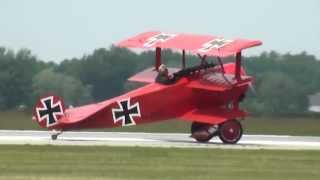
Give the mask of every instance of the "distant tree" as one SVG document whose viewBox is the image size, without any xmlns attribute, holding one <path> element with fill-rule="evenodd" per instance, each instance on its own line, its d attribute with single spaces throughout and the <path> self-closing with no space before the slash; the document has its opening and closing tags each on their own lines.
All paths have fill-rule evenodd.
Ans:
<svg viewBox="0 0 320 180">
<path fill-rule="evenodd" d="M 128 77 L 133 74 L 136 70 L 137 66 L 140 62 L 138 58 L 138 55 L 127 49 L 119 48 L 113 46 L 108 50 L 103 48 L 95 50 L 91 55 L 84 56 L 80 59 L 76 59 L 68 60 L 63 61 L 57 71 L 65 72 L 69 75 L 78 78 L 86 85 L 90 85 L 92 88 L 92 94 L 95 101 L 101 101 L 114 96 L 122 94 L 125 90 L 124 85 Z"/>
<path fill-rule="evenodd" d="M 47 93 L 48 91 L 55 92 L 65 98 L 68 104 L 77 105 L 93 101 L 100 101 L 123 93 L 139 86 L 133 83 L 127 83 L 127 78 L 136 73 L 148 67 L 154 66 L 155 51 L 146 51 L 139 53 L 135 53 L 125 48 L 120 48 L 112 46 L 108 49 L 102 48 L 94 50 L 93 52 L 80 58 L 74 58 L 65 60 L 58 64 L 53 62 L 47 62 L 41 61 L 27 49 L 22 49 L 16 52 L 0 46 L 0 110 L 12 109 L 22 105 L 26 105 L 30 108 L 34 102 L 37 96 Z M 280 54 L 274 51 L 262 53 L 258 56 L 244 57 L 244 66 L 248 74 L 255 76 L 256 95 L 249 93 L 244 105 L 254 112 L 269 114 L 278 114 L 297 113 L 305 112 L 308 106 L 308 95 L 316 93 L 320 91 L 320 61 L 313 56 L 303 52 L 299 54 Z M 164 49 L 162 52 L 162 62 L 171 67 L 181 67 L 181 52 Z M 200 62 L 198 57 L 194 55 L 186 54 L 186 60 L 187 66 L 191 66 Z M 206 58 L 211 62 L 217 62 L 214 57 Z M 223 62 L 229 62 L 228 58 Z"/>
<path fill-rule="evenodd" d="M 265 89 L 268 85 L 272 90 L 272 87 L 277 88 L 274 83 L 266 83 L 266 81 L 270 81 L 270 76 L 273 76 L 274 81 L 277 82 L 281 79 L 277 79 L 275 76 L 278 75 L 282 77 L 282 80 L 286 82 L 285 79 L 290 79 L 287 84 L 291 84 L 291 86 L 295 86 L 294 88 L 288 91 L 288 93 L 296 93 L 296 98 L 293 99 L 300 101 L 299 105 L 297 104 L 296 108 L 300 107 L 300 109 L 296 109 L 296 112 L 305 112 L 308 106 L 308 95 L 314 94 L 320 91 L 320 73 L 319 69 L 320 65 L 320 61 L 315 58 L 315 57 L 304 52 L 295 55 L 287 54 L 281 55 L 275 52 L 265 52 L 258 56 L 245 57 L 244 64 L 248 73 L 249 74 L 255 76 L 255 81 L 254 85 L 259 92 L 259 89 Z M 262 91 L 259 96 L 249 96 L 248 100 L 244 104 L 251 109 L 257 112 L 265 112 L 271 113 L 270 110 L 271 107 L 265 107 L 272 104 L 268 103 L 268 104 L 262 103 L 266 100 L 262 98 Z M 287 96 L 287 92 L 285 92 L 281 89 L 274 89 L 273 91 L 277 90 L 278 91 Z M 280 95 L 275 98 L 281 98 Z M 274 75 L 270 74 L 275 73 Z"/>
<path fill-rule="evenodd" d="M 20 105 L 31 105 L 32 83 L 32 79 L 35 74 L 44 66 L 44 63 L 38 61 L 36 57 L 32 55 L 30 50 L 24 49 L 19 50 L 16 54 L 13 50 L 8 50 L 2 47 L 0 49 L 0 105 L 0 109 L 11 109 L 16 107 Z"/>
<path fill-rule="evenodd" d="M 257 89 L 255 98 L 249 100 L 249 108 L 255 112 L 265 114 L 293 114 L 302 113 L 306 111 L 308 107 L 308 100 L 307 95 L 303 92 L 303 88 L 295 81 L 283 72 L 275 72 L 271 71 L 266 73 L 262 75 L 263 78 L 259 81 L 261 82 Z"/>
<path fill-rule="evenodd" d="M 70 76 L 55 72 L 51 69 L 45 69 L 34 76 L 33 81 L 33 86 L 32 84 L 34 98 L 35 100 L 41 96 L 51 93 L 55 94 L 62 97 L 67 105 L 81 105 L 92 101 L 91 91 L 91 87 L 83 85 L 81 81 L 71 76 Z"/>
</svg>

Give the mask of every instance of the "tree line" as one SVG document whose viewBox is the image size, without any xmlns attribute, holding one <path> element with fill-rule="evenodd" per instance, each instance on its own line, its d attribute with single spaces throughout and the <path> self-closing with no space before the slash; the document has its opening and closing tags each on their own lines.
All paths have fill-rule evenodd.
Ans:
<svg viewBox="0 0 320 180">
<path fill-rule="evenodd" d="M 121 94 L 139 86 L 136 84 L 127 82 L 127 78 L 135 73 L 153 65 L 154 61 L 154 51 L 147 51 L 140 53 L 136 53 L 126 49 L 112 46 L 108 49 L 102 48 L 94 50 L 91 54 L 85 55 L 79 58 L 65 59 L 60 63 L 50 62 L 39 60 L 29 49 L 21 49 L 16 52 L 4 47 L 0 47 L 0 111 L 9 110 L 24 107 L 31 109 L 36 100 L 41 96 L 50 92 L 58 95 L 64 98 L 66 104 L 75 106 L 93 102 L 98 102 Z M 265 52 L 257 56 L 244 57 L 244 65 L 248 74 L 255 76 L 254 91 L 250 91 L 242 105 L 251 111 L 257 114 L 280 114 L 303 113 L 307 112 L 309 104 L 308 96 L 320 91 L 320 61 L 313 56 L 303 52 L 299 54 L 280 54 L 274 51 L 269 52 Z M 168 50 L 164 50 L 162 56 L 164 63 L 170 66 L 180 67 L 181 54 Z M 198 58 L 193 55 L 187 55 L 187 65 L 199 64 Z M 215 57 L 208 60 L 215 62 Z"/>
</svg>

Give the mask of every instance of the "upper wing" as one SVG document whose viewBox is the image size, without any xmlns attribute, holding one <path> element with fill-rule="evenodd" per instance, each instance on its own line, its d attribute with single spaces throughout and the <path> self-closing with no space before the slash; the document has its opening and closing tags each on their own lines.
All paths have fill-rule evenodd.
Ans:
<svg viewBox="0 0 320 180">
<path fill-rule="evenodd" d="M 244 49 L 260 45 L 263 43 L 258 40 L 234 39 L 226 39 L 222 37 L 206 35 L 187 34 L 183 33 L 176 34 L 170 33 L 166 33 L 158 31 L 149 31 L 151 32 L 146 32 L 125 40 L 121 42 L 117 45 L 121 47 L 138 48 L 151 48 L 158 47 L 163 48 L 178 49 L 182 49 L 190 51 L 196 54 L 205 54 L 209 56 L 216 56 L 223 57 L 232 55 Z"/>
</svg>

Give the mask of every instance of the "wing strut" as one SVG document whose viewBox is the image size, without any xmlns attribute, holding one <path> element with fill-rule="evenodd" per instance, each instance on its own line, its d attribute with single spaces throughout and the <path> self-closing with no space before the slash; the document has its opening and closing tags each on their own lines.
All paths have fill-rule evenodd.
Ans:
<svg viewBox="0 0 320 180">
<path fill-rule="evenodd" d="M 207 64 L 207 60 L 206 62 L 207 55 L 200 56 L 202 55 L 198 54 L 197 53 L 198 56 L 201 60 L 201 65 Z"/>
<path fill-rule="evenodd" d="M 241 52 L 242 51 L 236 53 L 236 59 L 235 74 L 235 79 L 238 81 L 242 80 L 241 79 Z"/>
<path fill-rule="evenodd" d="M 182 69 L 185 69 L 186 65 L 185 60 L 185 51 L 183 48 L 182 53 Z"/>
<path fill-rule="evenodd" d="M 159 67 L 161 64 L 161 48 L 159 47 L 156 48 L 155 64 L 155 70 L 158 71 Z"/>
<path fill-rule="evenodd" d="M 221 69 L 223 75 L 225 72 L 225 71 L 221 58 L 218 56 L 217 58 Z"/>
</svg>

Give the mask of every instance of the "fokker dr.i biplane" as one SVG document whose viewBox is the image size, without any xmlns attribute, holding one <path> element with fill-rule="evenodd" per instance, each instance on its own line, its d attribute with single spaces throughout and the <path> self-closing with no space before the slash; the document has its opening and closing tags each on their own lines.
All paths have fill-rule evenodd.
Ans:
<svg viewBox="0 0 320 180">
<path fill-rule="evenodd" d="M 65 109 L 62 99 L 54 95 L 49 95 L 41 98 L 36 104 L 34 108 L 34 117 L 41 127 L 61 131 L 89 128 L 107 128 L 136 125 L 170 119 L 179 119 L 192 122 L 191 129 L 191 136 L 200 142 L 208 142 L 212 137 L 217 136 L 225 143 L 232 144 L 238 142 L 242 135 L 243 130 L 240 121 L 246 117 L 247 113 L 239 108 L 239 102 L 242 101 L 253 79 L 252 77 L 247 75 L 241 65 L 242 58 L 241 54 L 242 50 L 263 44 L 258 40 L 236 39 L 227 39 L 215 36 L 178 33 L 177 34 L 153 31 L 146 32 L 125 40 L 117 44 L 120 47 L 155 49 L 155 65 L 129 78 L 130 81 L 146 83 L 146 85 L 122 95 L 102 102 L 66 109 Z M 174 79 L 174 83 L 166 84 L 155 82 L 161 63 L 161 53 L 163 49 L 181 50 L 181 68 L 168 68 L 169 72 Z M 199 65 L 191 67 L 186 67 L 186 51 L 200 57 Z M 217 58 L 217 63 L 208 63 L 207 57 L 212 57 Z M 232 57 L 236 60 L 232 62 L 224 62 L 224 57 Z M 57 138 L 58 133 L 52 135 L 53 140 Z"/>
</svg>

